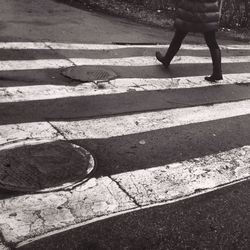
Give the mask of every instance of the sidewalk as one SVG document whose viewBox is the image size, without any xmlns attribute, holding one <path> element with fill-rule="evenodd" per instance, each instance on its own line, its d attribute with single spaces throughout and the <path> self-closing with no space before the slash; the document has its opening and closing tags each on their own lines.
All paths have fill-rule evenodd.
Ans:
<svg viewBox="0 0 250 250">
<path fill-rule="evenodd" d="M 136 5 L 131 3 L 127 3 L 123 1 L 110 1 L 106 0 L 96 1 L 88 0 L 90 1 L 74 0 L 59 0 L 68 4 L 69 4 L 78 8 L 82 8 L 84 10 L 92 11 L 96 11 L 101 13 L 108 14 L 120 17 L 124 17 L 129 19 L 143 24 L 161 28 L 168 29 L 169 31 L 173 30 L 173 23 L 174 15 L 172 11 L 156 10 L 151 10 L 145 7 Z M 217 33 L 218 38 L 223 39 L 233 40 L 237 41 L 250 42 L 250 32 L 245 29 L 240 30 L 236 30 L 223 28 Z"/>
</svg>

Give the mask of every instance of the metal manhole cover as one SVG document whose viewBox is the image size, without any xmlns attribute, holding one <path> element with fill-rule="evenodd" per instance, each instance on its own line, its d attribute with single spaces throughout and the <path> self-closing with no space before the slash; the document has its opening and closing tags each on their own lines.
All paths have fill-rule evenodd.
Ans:
<svg viewBox="0 0 250 250">
<path fill-rule="evenodd" d="M 62 140 L 56 141 L 29 140 L 29 141 L 18 142 L 0 146 L 0 188 L 14 191 L 29 192 L 46 192 L 69 188 L 73 187 L 85 181 L 89 175 L 95 168 L 96 164 L 94 159 L 90 152 L 79 146 Z"/>
<path fill-rule="evenodd" d="M 91 69 L 84 66 L 75 66 L 64 69 L 62 72 L 63 75 L 72 79 L 84 82 L 101 81 L 107 81 L 116 78 L 117 76 L 113 71 L 105 69 L 99 68 Z"/>
</svg>

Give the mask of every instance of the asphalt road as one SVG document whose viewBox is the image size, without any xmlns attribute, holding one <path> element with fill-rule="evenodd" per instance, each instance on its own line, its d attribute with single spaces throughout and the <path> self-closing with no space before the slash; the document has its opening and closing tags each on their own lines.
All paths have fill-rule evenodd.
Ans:
<svg viewBox="0 0 250 250">
<path fill-rule="evenodd" d="M 173 110 L 201 106 L 204 112 L 218 104 L 238 102 L 250 99 L 250 83 L 237 82 L 237 76 L 250 73 L 250 63 L 243 58 L 250 56 L 249 48 L 244 48 L 245 44 L 221 39 L 220 44 L 226 46 L 232 44 L 242 46 L 238 49 L 224 48 L 223 55 L 227 62 L 223 63 L 223 73 L 229 77 L 236 77 L 235 84 L 187 87 L 191 83 L 211 72 L 211 63 L 198 60 L 209 58 L 208 50 L 182 49 L 176 63 L 167 71 L 160 65 L 149 63 L 144 57 L 153 57 L 156 49 L 152 48 L 88 49 L 76 50 L 73 44 L 106 44 L 119 43 L 144 44 L 169 43 L 173 34 L 166 30 L 143 26 L 124 19 L 107 16 L 74 8 L 57 1 L 47 0 L 9 0 L 0 2 L 1 21 L 0 26 L 1 57 L 0 76 L 0 86 L 3 100 L 0 104 L 0 129 L 10 128 L 7 140 L 17 136 L 19 140 L 40 132 L 32 129 L 33 125 L 45 122 L 49 122 L 75 143 L 89 149 L 95 156 L 98 162 L 98 168 L 95 174 L 96 178 L 106 177 L 144 170 L 218 153 L 245 146 L 250 144 L 250 118 L 249 113 L 223 117 L 223 112 L 216 118 L 187 123 L 175 122 L 175 116 L 170 119 L 175 125 L 144 131 L 131 132 L 130 124 L 118 123 L 124 132 L 118 135 L 111 136 L 113 131 L 93 127 L 88 136 L 81 129 L 81 122 L 90 119 L 96 119 L 108 117 L 118 117 L 152 111 Z M 139 210 L 100 220 L 87 225 L 56 233 L 18 248 L 23 249 L 89 249 L 93 250 L 110 249 L 153 250 L 164 249 L 250 249 L 249 222 L 250 217 L 249 180 L 228 187 L 184 200 Z M 106 89 L 97 88 L 93 94 L 73 96 L 67 95 L 69 89 L 75 93 L 82 90 L 77 88 L 79 82 L 62 76 L 60 66 L 56 64 L 61 60 L 63 67 L 76 64 L 77 60 L 82 58 L 92 60 L 98 59 L 102 60 L 117 59 L 111 66 L 107 60 L 104 67 L 115 71 L 120 78 L 126 79 L 127 84 L 139 79 L 145 81 L 181 78 L 177 85 L 186 78 L 195 77 L 175 89 L 159 89 L 151 84 L 151 91 L 143 91 L 146 85 L 144 81 L 141 91 L 125 90 L 118 86 L 112 93 L 105 93 Z M 0 196 L 2 209 L 8 199 L 18 197 L 16 193 L 3 192 Z M 203 37 L 189 35 L 184 43 L 204 44 Z M 10 42 L 18 42 L 24 49 L 3 49 L 4 45 Z M 143 57 L 142 61 L 130 61 L 125 65 L 123 58 Z M 66 89 L 60 96 L 52 97 L 61 87 Z M 151 119 L 141 117 L 140 123 L 150 124 Z M 14 219 L 12 214 L 10 225 L 18 225 L 18 219 Z M 65 49 L 53 47 L 61 44 L 73 47 Z M 15 125 L 22 131 L 20 138 L 16 134 Z M 25 124 L 29 124 L 31 132 L 28 136 L 26 129 Z M 26 49 L 30 42 L 37 48 L 33 49 Z M 66 121 L 73 121 L 76 131 Z M 24 224 L 30 226 L 28 220 L 24 215 Z M 0 131 L 1 139 L 5 139 L 5 133 Z M 90 71 L 95 65 L 85 65 Z M 37 43 L 48 46 L 41 49 Z M 195 60 L 186 63 L 185 58 Z M 8 244 L 15 247 L 16 241 Z M 56 124 L 64 120 L 66 124 Z M 4 224 L 4 230 L 10 230 Z M 161 120 L 156 118 L 156 125 Z M 40 234 L 39 227 L 35 233 Z M 53 67 L 47 68 L 50 63 Z"/>
</svg>

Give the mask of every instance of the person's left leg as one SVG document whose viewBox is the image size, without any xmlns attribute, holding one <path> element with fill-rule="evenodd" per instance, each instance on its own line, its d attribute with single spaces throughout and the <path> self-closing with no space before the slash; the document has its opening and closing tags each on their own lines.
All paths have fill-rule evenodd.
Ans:
<svg viewBox="0 0 250 250">
<path fill-rule="evenodd" d="M 165 55 L 162 55 L 158 50 L 156 53 L 156 57 L 158 61 L 159 61 L 167 68 L 170 64 L 172 60 L 179 50 L 183 41 L 187 34 L 187 32 L 178 30 L 176 30 L 173 38 L 167 51 Z"/>
<path fill-rule="evenodd" d="M 221 52 L 215 37 L 215 31 L 212 31 L 204 33 L 204 36 L 206 43 L 209 48 L 212 60 L 213 66 L 213 72 L 211 76 L 207 77 L 205 77 L 205 80 L 212 82 L 215 82 L 223 79 L 221 65 Z"/>
</svg>

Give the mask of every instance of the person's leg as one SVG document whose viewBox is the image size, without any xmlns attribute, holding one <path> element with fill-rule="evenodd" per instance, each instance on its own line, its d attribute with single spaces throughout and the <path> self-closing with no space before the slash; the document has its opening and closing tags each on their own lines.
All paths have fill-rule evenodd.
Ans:
<svg viewBox="0 0 250 250">
<path fill-rule="evenodd" d="M 167 52 L 164 57 L 159 51 L 156 52 L 156 56 L 157 60 L 161 62 L 165 67 L 168 67 L 171 61 L 176 54 L 180 48 L 183 40 L 187 34 L 187 32 L 179 31 L 181 30 L 176 30 L 175 34 L 172 40 Z"/>
<path fill-rule="evenodd" d="M 211 76 L 207 77 L 205 77 L 205 80 L 212 82 L 215 82 L 223 79 L 222 75 L 221 62 L 221 52 L 216 40 L 215 33 L 215 31 L 210 31 L 212 32 L 208 32 L 204 33 L 204 37 L 207 45 L 209 48 L 212 60 L 213 66 L 213 72 Z"/>
</svg>

